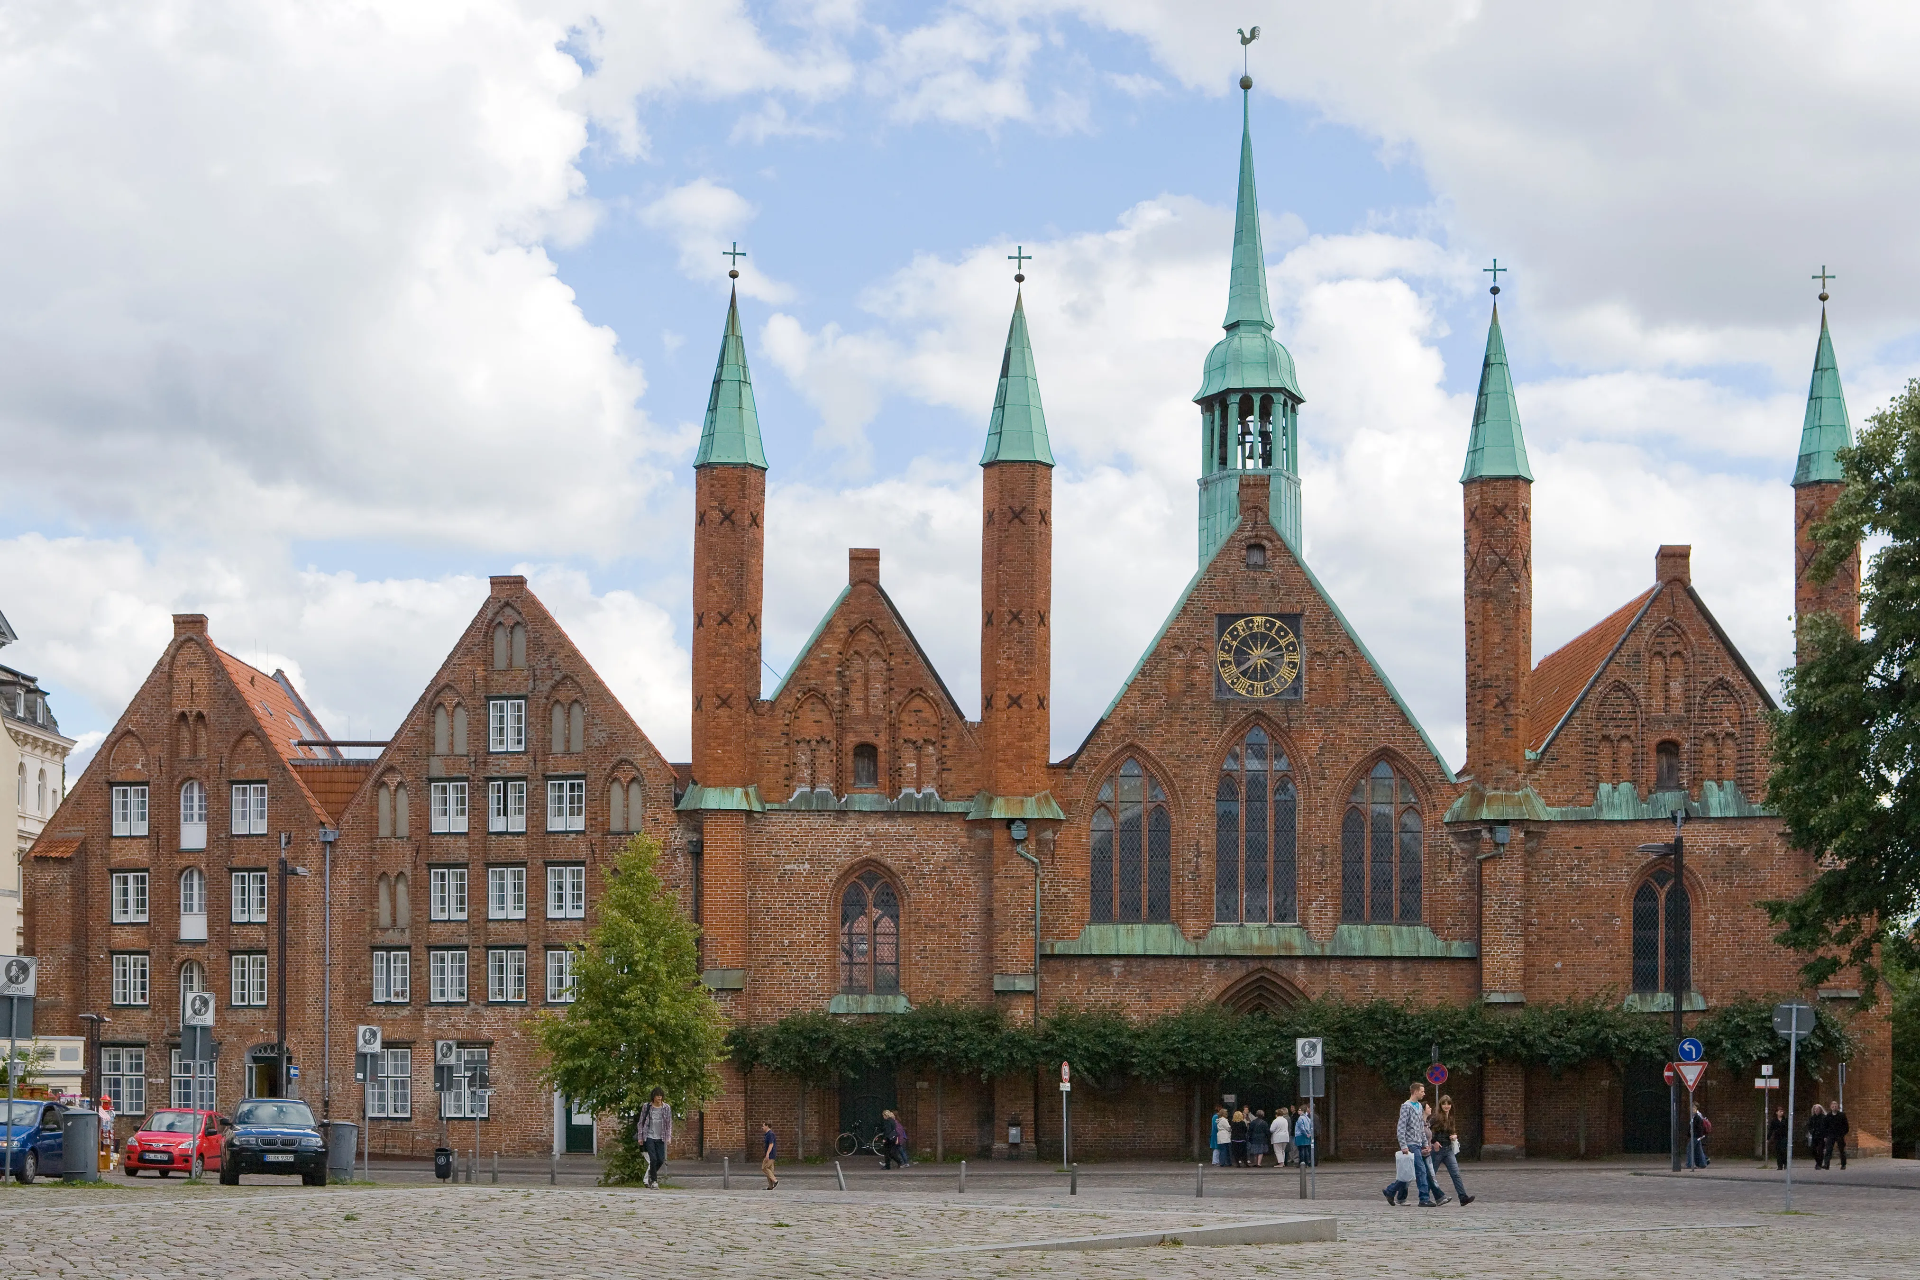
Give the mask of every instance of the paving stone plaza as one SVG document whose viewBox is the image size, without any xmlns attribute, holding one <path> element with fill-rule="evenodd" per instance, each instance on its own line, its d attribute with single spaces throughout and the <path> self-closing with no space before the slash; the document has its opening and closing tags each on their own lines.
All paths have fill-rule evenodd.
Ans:
<svg viewBox="0 0 1920 1280">
<path fill-rule="evenodd" d="M 1390 1175 L 1385 1164 L 1334 1165 L 1321 1171 L 1316 1202 L 1301 1203 L 1292 1172 L 1210 1171 L 1205 1199 L 1195 1199 L 1190 1165 L 1083 1166 L 1077 1195 L 1052 1171 L 971 1166 L 966 1194 L 957 1194 L 957 1165 L 893 1172 L 848 1167 L 849 1190 L 840 1192 L 831 1167 L 802 1166 L 783 1173 L 779 1191 L 764 1191 L 757 1176 L 737 1171 L 724 1191 L 717 1167 L 681 1165 L 662 1192 L 596 1188 L 589 1166 L 569 1166 L 551 1186 L 545 1166 L 508 1165 L 494 1185 L 484 1164 L 476 1184 L 437 1185 L 413 1168 L 374 1169 L 376 1183 L 305 1190 L 290 1180 L 255 1179 L 238 1189 L 114 1176 L 100 1188 L 7 1185 L 0 1193 L 6 1274 L 41 1277 L 483 1277 L 954 1276 L 1167 1277 L 1282 1274 L 1540 1277 L 1911 1277 L 1920 1248 L 1920 1162 L 1876 1160 L 1796 1178 L 1794 1214 L 1783 1214 L 1778 1176 L 1749 1162 L 1721 1161 L 1703 1175 L 1670 1175 L 1657 1163 L 1469 1165 L 1464 1171 L 1475 1205 L 1388 1210 L 1377 1191 Z M 950 1250 L 1149 1229 L 1175 1230 L 1307 1212 L 1336 1217 L 1337 1242 L 1081 1251 Z"/>
</svg>

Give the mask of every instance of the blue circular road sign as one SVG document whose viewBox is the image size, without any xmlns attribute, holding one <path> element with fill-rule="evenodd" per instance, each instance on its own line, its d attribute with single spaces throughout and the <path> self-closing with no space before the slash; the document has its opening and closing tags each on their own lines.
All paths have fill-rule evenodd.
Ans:
<svg viewBox="0 0 1920 1280">
<path fill-rule="evenodd" d="M 1704 1049 L 1702 1044 L 1697 1038 L 1687 1037 L 1679 1042 L 1678 1049 L 1678 1057 L 1681 1062 L 1697 1062 L 1704 1059 Z"/>
</svg>

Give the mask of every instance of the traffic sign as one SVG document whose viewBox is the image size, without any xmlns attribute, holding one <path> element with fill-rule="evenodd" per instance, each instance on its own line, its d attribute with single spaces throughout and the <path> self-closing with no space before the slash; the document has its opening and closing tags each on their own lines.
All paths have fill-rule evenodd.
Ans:
<svg viewBox="0 0 1920 1280">
<path fill-rule="evenodd" d="M 1679 1061 L 1686 1063 L 1701 1062 L 1704 1058 L 1704 1047 L 1699 1039 L 1692 1037 L 1688 1037 L 1681 1040 L 1678 1045 L 1677 1054 Z"/>
<path fill-rule="evenodd" d="M 292 1063 L 289 1067 L 289 1074 L 291 1079 L 298 1079 L 300 1075 L 300 1066 Z"/>
<path fill-rule="evenodd" d="M 1067 1061 L 1063 1060 L 1060 1067 L 1060 1080 L 1063 1085 L 1070 1085 L 1071 1078 L 1070 1065 Z"/>
<path fill-rule="evenodd" d="M 1759 1066 L 1760 1074 L 1764 1077 L 1772 1077 L 1774 1070 L 1772 1065 L 1768 1064 Z"/>
<path fill-rule="evenodd" d="M 183 1027 L 213 1027 L 216 1002 L 212 993 L 201 991 L 188 994 L 183 1010 Z"/>
<path fill-rule="evenodd" d="M 1664 1066 L 1663 1073 L 1663 1079 L 1666 1084 L 1670 1086 L 1674 1083 L 1675 1079 L 1674 1064 L 1669 1063 Z"/>
<path fill-rule="evenodd" d="M 1436 1087 L 1444 1085 L 1448 1078 L 1448 1070 L 1443 1064 L 1435 1063 L 1426 1068 L 1425 1077 L 1430 1084 Z"/>
<path fill-rule="evenodd" d="M 1321 1037 L 1296 1037 L 1296 1065 L 1302 1067 L 1323 1066 L 1323 1042 Z"/>
<path fill-rule="evenodd" d="M 1811 1034 L 1815 1025 L 1815 1013 L 1811 1006 L 1797 1001 L 1775 1005 L 1772 1015 L 1773 1026 L 1777 1034 L 1795 1041 Z"/>
<path fill-rule="evenodd" d="M 6 956 L 0 958 L 0 998 L 13 997 L 29 998 L 36 996 L 37 974 L 37 957 Z"/>
<path fill-rule="evenodd" d="M 1675 1064 L 1675 1069 L 1679 1074 L 1685 1086 L 1690 1093 L 1696 1089 L 1707 1068 L 1706 1062 L 1690 1061 Z"/>
<path fill-rule="evenodd" d="M 435 1040 L 435 1066 L 450 1066 L 455 1065 L 459 1062 L 458 1043 L 454 1040 Z"/>
<path fill-rule="evenodd" d="M 358 1025 L 356 1036 L 356 1052 L 360 1054 L 375 1054 L 382 1051 L 383 1036 L 381 1027 L 370 1025 Z"/>
<path fill-rule="evenodd" d="M 1756 1077 L 1754 1081 L 1754 1088 L 1763 1090 L 1779 1088 L 1781 1081 L 1775 1077 Z"/>
</svg>

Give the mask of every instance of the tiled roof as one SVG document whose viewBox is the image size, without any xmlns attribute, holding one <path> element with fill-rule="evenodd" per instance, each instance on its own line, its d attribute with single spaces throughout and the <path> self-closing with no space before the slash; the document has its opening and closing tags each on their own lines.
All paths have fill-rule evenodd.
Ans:
<svg viewBox="0 0 1920 1280">
<path fill-rule="evenodd" d="M 272 748 L 289 764 L 329 757 L 325 749 L 295 746 L 296 740 L 328 737 L 322 726 L 308 723 L 303 714 L 304 710 L 276 679 L 215 646 L 213 646 L 237 692 L 242 697 Z M 295 771 L 294 776 L 306 791 L 309 802 L 320 816 L 329 812 L 304 782 L 302 772 Z"/>
<path fill-rule="evenodd" d="M 301 779 L 335 824 L 340 823 L 345 807 L 378 763 L 372 759 L 318 760 L 298 759 L 290 762 Z"/>
<path fill-rule="evenodd" d="M 81 850 L 84 842 L 84 836 L 68 833 L 58 835 L 44 834 L 33 845 L 30 852 L 31 856 L 38 858 L 48 858 L 71 859 Z"/>
<path fill-rule="evenodd" d="M 1655 585 L 1540 661 L 1532 672 L 1528 688 L 1529 718 L 1532 731 L 1528 749 L 1536 752 L 1542 749 L 1591 685 L 1632 626 L 1644 612 L 1660 588 Z"/>
</svg>

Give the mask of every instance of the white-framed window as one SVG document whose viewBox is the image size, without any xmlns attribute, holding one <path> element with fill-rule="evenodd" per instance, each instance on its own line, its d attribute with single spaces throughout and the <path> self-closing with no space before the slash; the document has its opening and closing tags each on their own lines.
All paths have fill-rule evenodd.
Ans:
<svg viewBox="0 0 1920 1280">
<path fill-rule="evenodd" d="M 465 1070 L 470 1063 L 488 1061 L 489 1049 L 483 1048 L 464 1048 L 460 1050 L 462 1071 L 455 1074 L 456 1089 L 439 1095 L 441 1099 L 441 1113 L 443 1118 L 488 1118 L 490 1091 L 471 1091 L 467 1089 Z"/>
<path fill-rule="evenodd" d="M 524 949 L 512 948 L 508 949 L 490 949 L 487 954 L 488 970 L 488 1002 L 526 1002 L 526 953 Z"/>
<path fill-rule="evenodd" d="M 468 783 L 464 781 L 435 781 L 430 783 L 430 830 L 436 833 L 466 833 L 468 829 Z"/>
<path fill-rule="evenodd" d="M 526 915 L 526 868 L 520 866 L 488 867 L 488 919 L 524 919 Z"/>
<path fill-rule="evenodd" d="M 493 753 L 516 753 L 526 751 L 526 702 L 524 698 L 500 698 L 489 700 L 489 751 Z"/>
<path fill-rule="evenodd" d="M 464 950 L 432 950 L 430 954 L 430 982 L 429 1001 L 435 1003 L 463 1003 L 467 1001 L 467 975 L 468 953 Z"/>
<path fill-rule="evenodd" d="M 138 1047 L 103 1046 L 101 1050 L 101 1088 L 104 1096 L 111 1099 L 115 1111 L 123 1115 L 143 1115 L 146 1110 L 146 1049 Z"/>
<path fill-rule="evenodd" d="M 406 1003 L 410 1001 L 410 950 L 383 950 L 372 952 L 373 965 L 372 998 L 373 1003 Z"/>
<path fill-rule="evenodd" d="M 145 871 L 114 872 L 111 877 L 111 921 L 116 924 L 149 923 L 149 873 Z"/>
<path fill-rule="evenodd" d="M 407 1118 L 411 1116 L 411 1048 L 388 1048 L 375 1059 L 373 1074 L 367 1082 L 367 1098 L 368 1116 L 375 1118 Z"/>
<path fill-rule="evenodd" d="M 180 910 L 179 939 L 188 941 L 205 940 L 207 936 L 207 894 L 205 874 L 198 868 L 188 868 L 181 873 L 179 880 Z"/>
<path fill-rule="evenodd" d="M 205 786 L 197 780 L 191 780 L 182 785 L 180 796 L 180 849 L 185 850 L 202 850 L 206 848 L 207 832 L 207 799 Z"/>
<path fill-rule="evenodd" d="M 209 1110 L 215 1110 L 215 1063 L 210 1061 L 195 1063 L 183 1058 L 180 1049 L 171 1050 L 171 1081 L 170 1104 L 174 1108 Z"/>
<path fill-rule="evenodd" d="M 574 1001 L 576 997 L 575 974 L 575 952 L 570 948 L 551 948 L 546 951 L 546 998 L 549 1003 L 562 1003 Z"/>
<path fill-rule="evenodd" d="M 586 869 L 584 865 L 549 865 L 547 869 L 547 889 L 546 916 L 551 919 L 571 919 L 584 918 L 586 905 Z"/>
<path fill-rule="evenodd" d="M 115 953 L 112 957 L 112 981 L 111 1000 L 115 1006 L 145 1006 L 149 1004 L 150 984 L 150 956 L 145 953 Z"/>
<path fill-rule="evenodd" d="M 147 784 L 120 784 L 111 787 L 111 833 L 115 836 L 143 837 L 149 834 L 148 789 Z M 24 771 L 22 777 L 22 804 L 24 807 Z"/>
<path fill-rule="evenodd" d="M 231 785 L 231 817 L 230 830 L 232 835 L 265 835 L 268 828 L 266 783 L 236 783 Z"/>
<path fill-rule="evenodd" d="M 586 779 L 553 779 L 548 781 L 547 830 L 551 832 L 585 830 Z"/>
<path fill-rule="evenodd" d="M 188 961 L 182 965 L 180 972 L 180 986 L 181 1008 L 185 1010 L 187 997 L 194 992 L 204 992 L 208 990 L 206 972 L 203 966 L 198 961 Z"/>
<path fill-rule="evenodd" d="M 497 779 L 489 782 L 489 831 L 496 833 L 523 833 L 526 829 L 527 784 L 524 780 Z"/>
<path fill-rule="evenodd" d="M 468 869 L 464 867 L 432 867 L 430 871 L 430 892 L 429 915 L 431 920 L 466 920 L 468 916 Z"/>
<path fill-rule="evenodd" d="M 231 957 L 231 974 L 230 1005 L 234 1007 L 264 1007 L 267 1003 L 267 955 L 263 953 L 233 953 Z"/>
<path fill-rule="evenodd" d="M 265 923 L 267 919 L 267 871 L 232 871 L 231 876 L 231 896 L 230 921 L 236 923 Z"/>
</svg>

